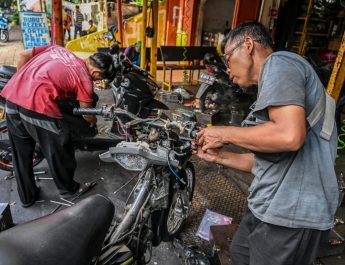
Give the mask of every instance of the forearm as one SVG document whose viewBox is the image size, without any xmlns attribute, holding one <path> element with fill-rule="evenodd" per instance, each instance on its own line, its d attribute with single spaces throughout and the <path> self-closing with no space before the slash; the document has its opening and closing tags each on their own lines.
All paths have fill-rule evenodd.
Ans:
<svg viewBox="0 0 345 265">
<path fill-rule="evenodd" d="M 222 147 L 225 144 L 233 144 L 252 151 L 267 152 L 283 152 L 299 150 L 304 144 L 307 130 L 306 125 L 305 112 L 303 107 L 295 105 L 290 105 L 286 106 L 269 107 L 269 116 L 270 120 L 262 124 L 251 127 L 217 126 L 206 128 L 199 131 L 198 138 L 198 142 L 202 147 L 203 150 Z"/>
<path fill-rule="evenodd" d="M 243 154 L 225 151 L 220 151 L 219 155 L 215 161 L 218 164 L 220 164 L 226 167 L 235 169 L 240 170 L 246 172 L 251 172 L 252 169 L 255 162 L 255 156 L 251 153 L 245 153 Z"/>
<path fill-rule="evenodd" d="M 222 142 L 226 144 L 232 143 L 233 144 L 252 151 L 267 152 L 276 152 L 293 151 L 298 150 L 303 143 L 303 139 L 296 139 L 293 134 L 290 134 L 289 131 L 284 129 L 277 126 L 272 122 L 266 122 L 265 124 L 254 126 L 256 127 L 245 127 L 223 126 L 219 129 L 223 130 L 223 137 Z"/>
</svg>

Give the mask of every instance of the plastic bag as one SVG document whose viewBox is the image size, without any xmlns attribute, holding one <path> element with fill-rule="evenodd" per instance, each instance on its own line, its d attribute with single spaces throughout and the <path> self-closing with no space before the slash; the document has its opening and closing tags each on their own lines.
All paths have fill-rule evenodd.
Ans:
<svg viewBox="0 0 345 265">
<path fill-rule="evenodd" d="M 205 240 L 209 241 L 210 239 L 210 226 L 217 225 L 224 225 L 231 224 L 232 220 L 232 218 L 223 215 L 212 211 L 207 209 L 203 217 L 199 227 L 197 231 L 196 235 Z"/>
</svg>

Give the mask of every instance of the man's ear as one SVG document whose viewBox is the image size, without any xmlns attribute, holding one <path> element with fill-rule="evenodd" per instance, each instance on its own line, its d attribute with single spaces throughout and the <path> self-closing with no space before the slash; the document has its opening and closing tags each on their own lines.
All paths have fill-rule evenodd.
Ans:
<svg viewBox="0 0 345 265">
<path fill-rule="evenodd" d="M 244 42 L 247 49 L 249 53 L 252 53 L 254 48 L 254 43 L 253 39 L 249 38 L 251 37 L 246 37 L 245 40 L 245 42 Z"/>
</svg>

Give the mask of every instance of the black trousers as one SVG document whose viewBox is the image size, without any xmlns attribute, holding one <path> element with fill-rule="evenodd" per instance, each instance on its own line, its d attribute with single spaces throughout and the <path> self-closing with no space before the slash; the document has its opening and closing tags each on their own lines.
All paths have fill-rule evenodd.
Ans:
<svg viewBox="0 0 345 265">
<path fill-rule="evenodd" d="M 73 180 L 76 164 L 73 145 L 71 139 L 68 127 L 64 125 L 63 120 L 54 119 L 22 108 L 10 102 L 7 102 L 6 109 L 7 121 L 14 165 L 15 174 L 17 182 L 18 193 L 23 204 L 32 202 L 35 198 L 37 190 L 33 172 L 33 154 L 36 143 L 38 143 L 44 156 L 48 163 L 51 174 L 58 189 L 62 192 L 73 192 L 78 188 L 79 184 Z"/>
<path fill-rule="evenodd" d="M 77 37 L 78 31 L 79 33 L 79 37 L 83 36 L 82 35 L 82 26 L 78 27 L 80 26 L 75 26 L 74 31 L 74 39 L 78 38 Z"/>
<path fill-rule="evenodd" d="M 330 231 L 322 231 L 311 229 L 300 229 L 283 227 L 270 224 L 263 222 L 258 219 L 248 210 L 241 222 L 239 230 L 235 234 L 230 247 L 231 265 L 310 265 L 316 257 L 320 245 L 321 237 Z"/>
<path fill-rule="evenodd" d="M 72 40 L 71 39 L 71 30 L 69 29 L 65 29 L 63 30 L 64 32 L 64 38 L 66 34 L 67 31 L 68 35 L 68 41 Z"/>
</svg>

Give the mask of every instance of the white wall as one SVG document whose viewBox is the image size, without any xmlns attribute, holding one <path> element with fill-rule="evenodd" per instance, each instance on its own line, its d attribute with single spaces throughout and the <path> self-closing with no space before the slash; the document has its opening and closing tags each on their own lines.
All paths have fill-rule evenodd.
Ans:
<svg viewBox="0 0 345 265">
<path fill-rule="evenodd" d="M 234 0 L 207 0 L 205 4 L 204 12 L 203 27 L 202 31 L 212 32 L 214 33 L 219 32 L 223 33 L 226 28 L 226 21 L 228 21 L 228 28 L 232 27 L 231 26 L 233 16 L 234 6 Z"/>
</svg>

